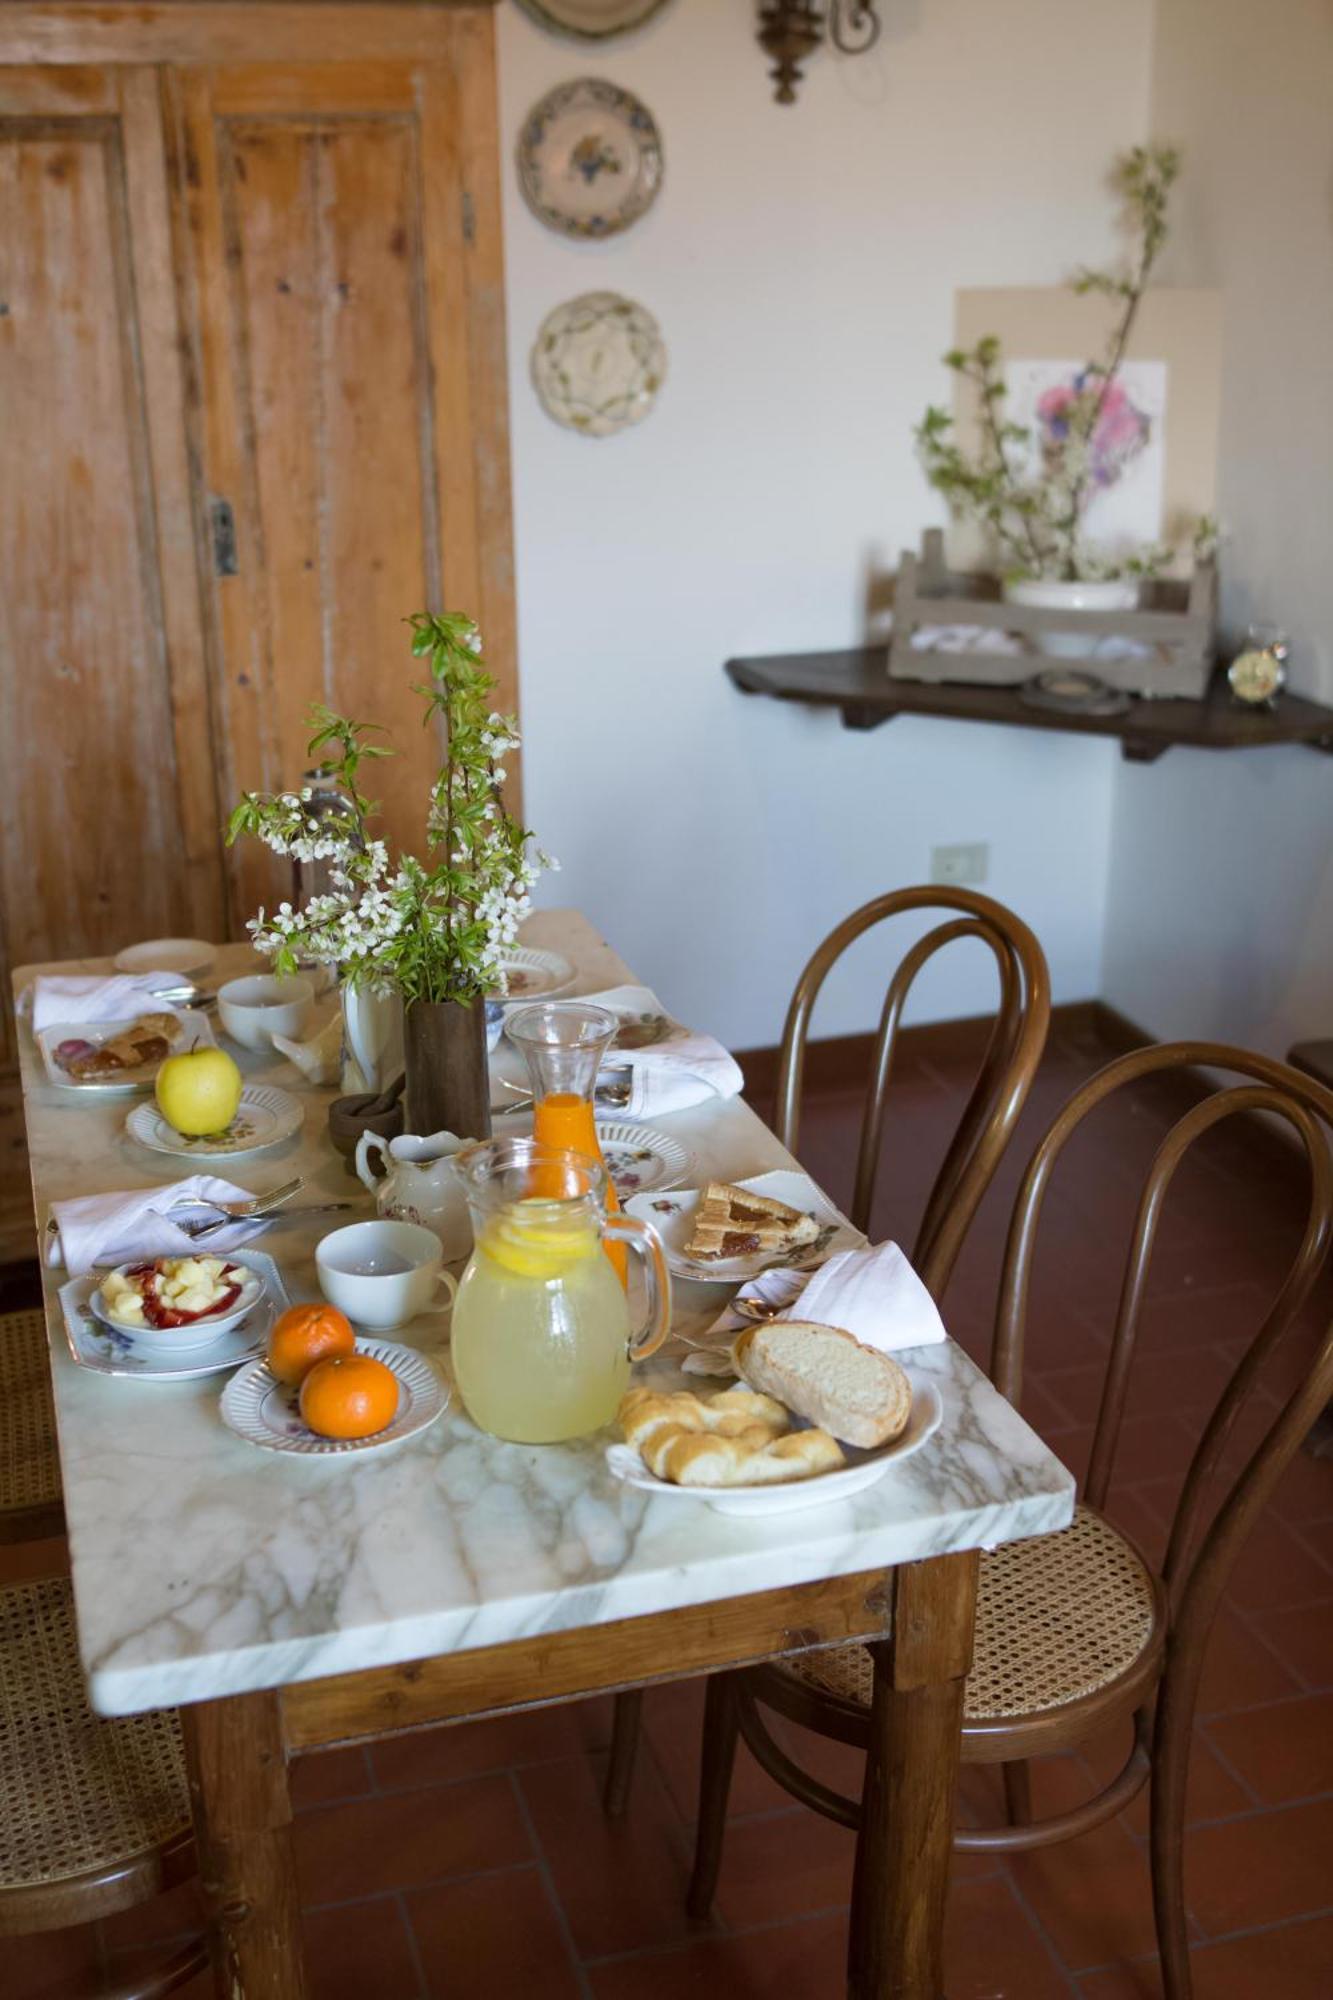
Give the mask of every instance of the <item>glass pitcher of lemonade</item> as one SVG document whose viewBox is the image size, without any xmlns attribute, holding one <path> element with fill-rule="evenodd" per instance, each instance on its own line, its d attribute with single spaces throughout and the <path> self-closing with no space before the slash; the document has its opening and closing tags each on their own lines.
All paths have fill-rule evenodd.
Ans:
<svg viewBox="0 0 1333 2000">
<path fill-rule="evenodd" d="M 606 1173 L 599 1163 L 577 1152 L 546 1147 L 531 1139 L 499 1139 L 476 1144 L 454 1157 L 472 1215 L 476 1243 L 454 1303 L 451 1341 L 454 1372 L 467 1411 L 480 1428 L 510 1441 L 541 1444 L 584 1436 L 611 1421 L 628 1382 L 630 1363 L 655 1351 L 666 1336 L 670 1315 L 670 1282 L 657 1232 L 641 1221 L 605 1212 Z M 635 1331 L 625 1287 L 602 1249 L 608 1239 L 636 1253 L 642 1261 L 646 1295 L 646 1323 Z"/>
</svg>

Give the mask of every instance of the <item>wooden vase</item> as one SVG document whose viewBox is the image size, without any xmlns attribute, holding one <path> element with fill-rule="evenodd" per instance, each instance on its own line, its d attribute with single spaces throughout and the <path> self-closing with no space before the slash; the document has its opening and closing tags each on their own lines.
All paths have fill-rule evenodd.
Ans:
<svg viewBox="0 0 1333 2000">
<path fill-rule="evenodd" d="M 408 1133 L 425 1136 L 445 1129 L 462 1138 L 486 1139 L 491 1133 L 490 1097 L 484 1000 L 471 1003 L 414 1001 L 405 1009 L 406 1123 Z"/>
</svg>

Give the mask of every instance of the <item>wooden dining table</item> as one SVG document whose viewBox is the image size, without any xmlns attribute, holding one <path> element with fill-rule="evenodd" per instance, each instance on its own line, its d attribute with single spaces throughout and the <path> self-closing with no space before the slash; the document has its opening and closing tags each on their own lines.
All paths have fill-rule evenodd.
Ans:
<svg viewBox="0 0 1333 2000">
<path fill-rule="evenodd" d="M 849 1499 L 751 1519 L 627 1487 L 608 1468 L 606 1434 L 570 1444 L 520 1447 L 480 1433 L 455 1399 L 443 1420 L 397 1447 L 350 1456 L 304 1457 L 257 1449 L 222 1425 L 219 1376 L 169 1383 L 105 1377 L 73 1362 L 57 1293 L 66 1273 L 45 1269 L 46 1306 L 79 1645 L 93 1709 L 107 1715 L 179 1707 L 217 1991 L 229 2000 L 295 2000 L 305 1995 L 287 1769 L 292 1754 L 683 1677 L 854 1640 L 869 1644 L 876 1662 L 871 1727 L 853 1885 L 846 1991 L 862 2000 L 938 2000 L 964 1683 L 970 1660 L 979 1550 L 1066 1527 L 1073 1514 L 1074 1480 L 953 1341 L 910 1351 L 906 1363 L 941 1391 L 943 1423 L 916 1454 Z M 124 1130 L 129 1098 L 83 1094 L 48 1082 L 30 1033 L 23 1034 L 22 1076 L 38 1232 L 59 1199 L 170 1182 L 202 1164 L 147 1151 Z M 300 1204 L 361 1194 L 327 1135 L 329 1091 L 308 1087 L 283 1057 L 234 1051 L 247 1078 L 291 1089 L 305 1105 L 302 1131 L 264 1153 L 202 1165 L 256 1191 L 301 1173 Z M 744 1101 L 714 1099 L 659 1121 L 695 1155 L 694 1178 L 738 1178 L 795 1163 Z M 568 956 L 581 994 L 621 985 L 634 975 L 577 911 L 533 915 L 521 941 Z M 313 1254 L 320 1234 L 347 1216 L 281 1220 L 255 1242 L 276 1260 L 293 1298 L 318 1297 Z M 645 1370 L 676 1387 L 685 1349 L 726 1303 L 722 1287 L 676 1283 L 672 1342 Z M 422 1318 L 398 1336 L 450 1367 L 440 1319 Z M 219 946 L 209 983 L 255 968 L 248 945 Z M 105 960 L 20 969 L 17 992 L 40 971 L 109 971 Z"/>
</svg>

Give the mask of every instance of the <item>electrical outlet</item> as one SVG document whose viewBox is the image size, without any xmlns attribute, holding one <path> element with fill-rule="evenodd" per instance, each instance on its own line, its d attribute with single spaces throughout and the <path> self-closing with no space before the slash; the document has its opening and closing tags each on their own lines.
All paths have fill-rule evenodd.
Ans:
<svg viewBox="0 0 1333 2000">
<path fill-rule="evenodd" d="M 930 882 L 958 886 L 976 886 L 985 883 L 988 877 L 989 843 L 975 842 L 932 847 L 930 861 Z"/>
</svg>

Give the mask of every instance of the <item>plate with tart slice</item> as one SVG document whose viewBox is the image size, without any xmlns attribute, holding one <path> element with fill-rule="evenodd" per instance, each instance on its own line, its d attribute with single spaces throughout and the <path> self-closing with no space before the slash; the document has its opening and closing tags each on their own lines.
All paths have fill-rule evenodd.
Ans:
<svg viewBox="0 0 1333 2000">
<path fill-rule="evenodd" d="M 198 1012 L 147 1008 L 133 1020 L 51 1025 L 34 1036 L 48 1080 L 61 1088 L 97 1092 L 146 1091 L 153 1087 L 160 1064 L 169 1055 L 216 1044 L 209 1021 Z"/>
<path fill-rule="evenodd" d="M 807 1175 L 793 1170 L 776 1170 L 734 1183 L 714 1181 L 701 1188 L 639 1194 L 624 1204 L 628 1213 L 651 1224 L 661 1237 L 668 1266 L 674 1275 L 704 1281 L 740 1283 L 775 1265 L 811 1270 L 837 1252 L 863 1246 L 866 1240 Z"/>
</svg>

